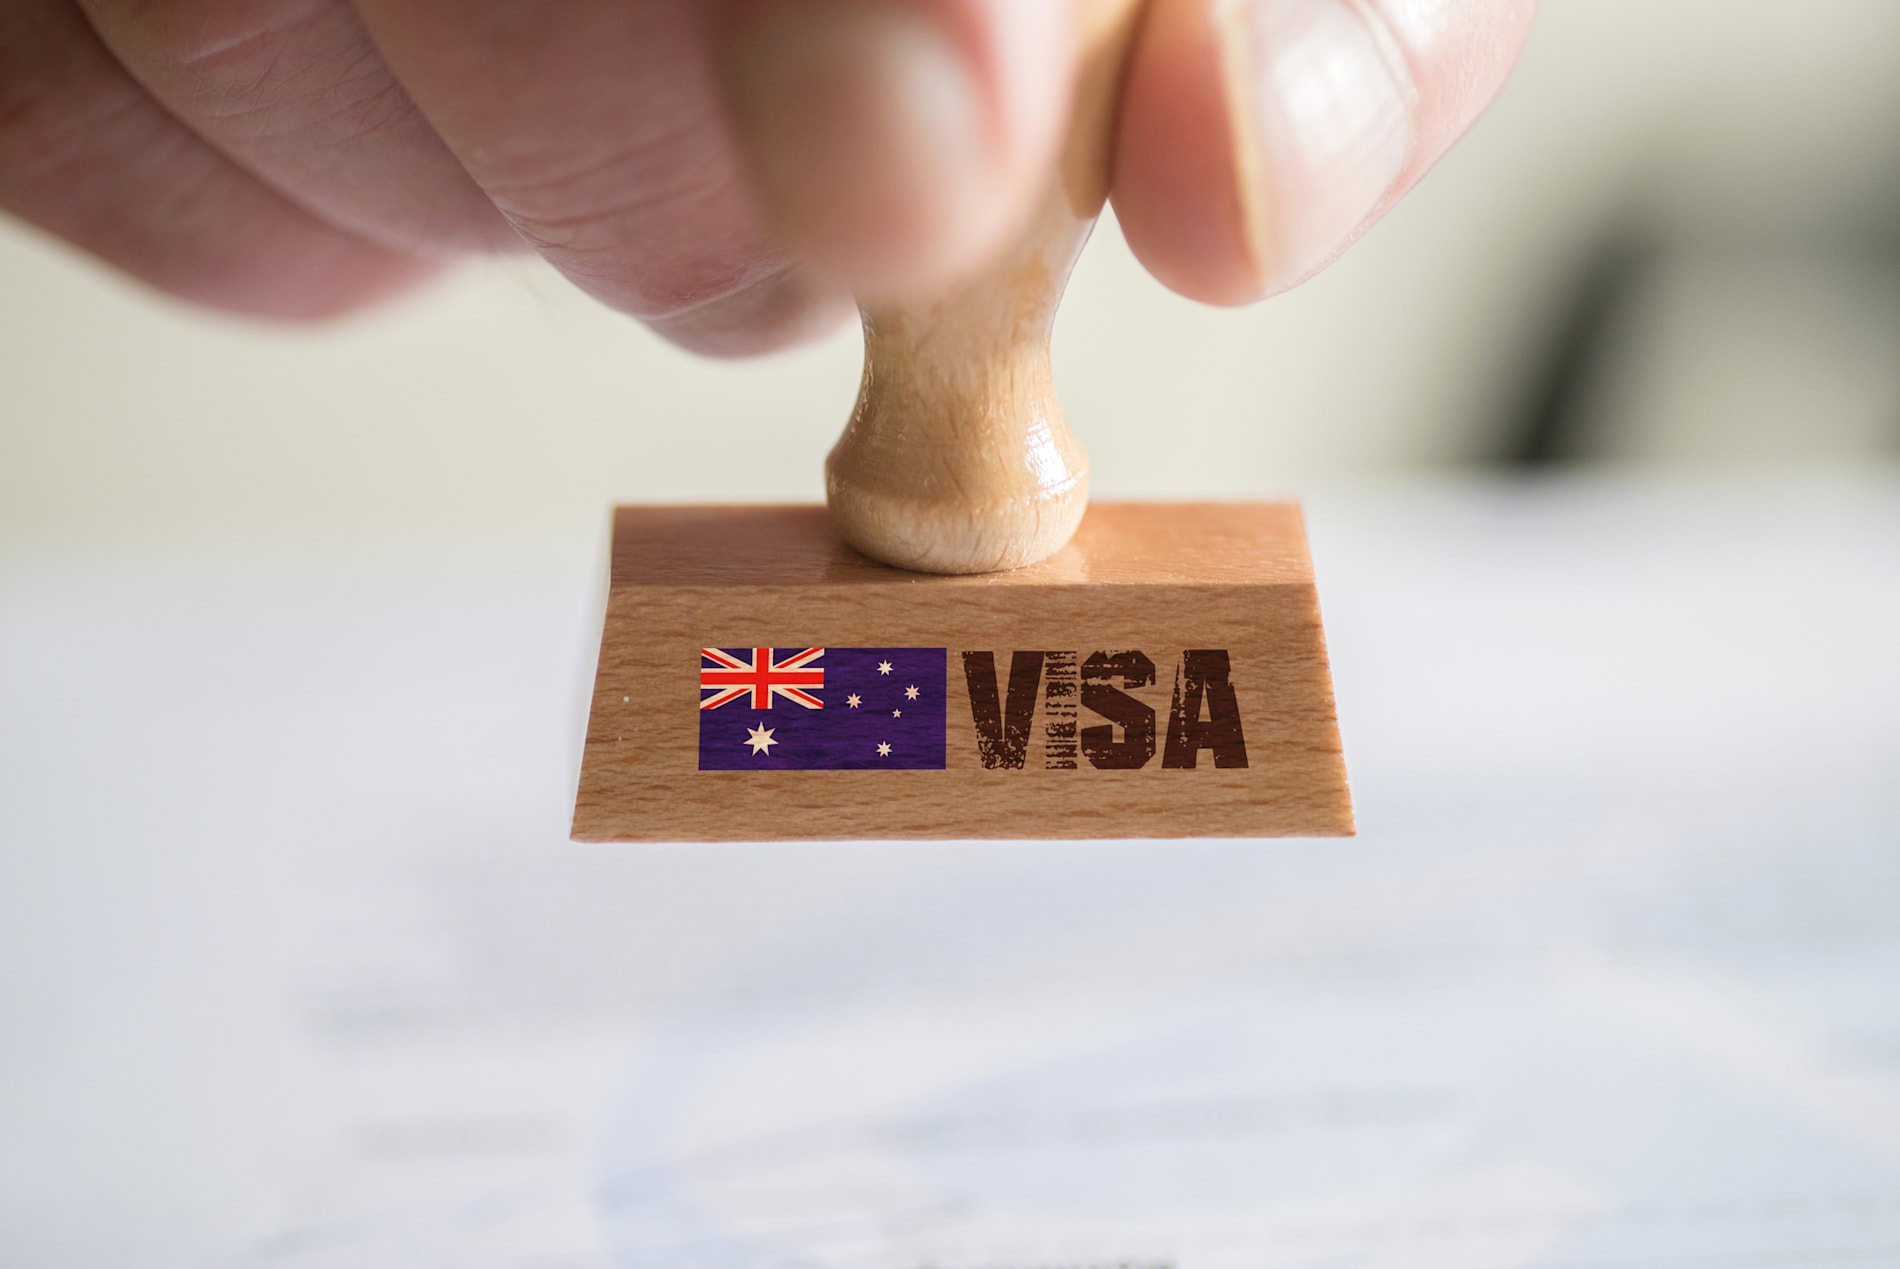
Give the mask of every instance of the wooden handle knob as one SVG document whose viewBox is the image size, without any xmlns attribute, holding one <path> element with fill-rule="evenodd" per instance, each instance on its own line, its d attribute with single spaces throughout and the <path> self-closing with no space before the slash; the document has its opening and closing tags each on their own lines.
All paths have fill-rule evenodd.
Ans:
<svg viewBox="0 0 1900 1269">
<path fill-rule="evenodd" d="M 849 423 L 826 461 L 827 499 L 844 539 L 868 556 L 897 566 L 933 573 L 974 573 L 1014 568 L 1043 559 L 1069 542 L 1087 506 L 1087 458 L 1066 427 L 1051 381 L 1050 334 L 1063 289 L 1107 196 L 1111 144 L 1123 63 L 1141 0 L 1083 0 L 1078 6 L 1080 57 L 1070 124 L 1061 162 L 1023 240 L 993 267 L 938 304 L 914 309 L 862 305 L 866 350 L 860 393 Z"/>
</svg>

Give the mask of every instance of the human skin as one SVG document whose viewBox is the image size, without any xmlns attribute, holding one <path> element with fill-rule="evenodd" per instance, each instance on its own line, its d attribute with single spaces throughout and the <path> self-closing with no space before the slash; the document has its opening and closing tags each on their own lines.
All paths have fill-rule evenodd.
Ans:
<svg viewBox="0 0 1900 1269">
<path fill-rule="evenodd" d="M 846 295 L 921 300 L 952 286 L 1009 242 L 1055 158 L 1074 53 L 1071 5 L 1050 0 L 0 0 L 0 206 L 157 288 L 206 305 L 273 319 L 319 319 L 352 311 L 415 286 L 466 253 L 535 249 L 587 292 L 688 348 L 718 356 L 765 352 L 823 333 L 850 311 Z M 1499 90 L 1524 41 L 1535 0 L 1150 0 L 1127 67 L 1111 198 L 1133 251 L 1159 280 L 1190 299 L 1246 304 L 1310 277 L 1381 217 L 1472 124 Z"/>
</svg>

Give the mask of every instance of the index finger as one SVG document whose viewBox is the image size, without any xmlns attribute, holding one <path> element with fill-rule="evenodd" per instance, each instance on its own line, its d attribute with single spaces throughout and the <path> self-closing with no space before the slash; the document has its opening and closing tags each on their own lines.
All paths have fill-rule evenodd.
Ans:
<svg viewBox="0 0 1900 1269">
<path fill-rule="evenodd" d="M 698 352 L 737 355 L 783 346 L 823 330 L 844 313 L 840 302 L 808 278 L 773 241 L 749 198 L 704 51 L 694 0 L 355 0 L 374 42 L 421 111 L 475 181 L 522 235 L 582 289 Z"/>
</svg>

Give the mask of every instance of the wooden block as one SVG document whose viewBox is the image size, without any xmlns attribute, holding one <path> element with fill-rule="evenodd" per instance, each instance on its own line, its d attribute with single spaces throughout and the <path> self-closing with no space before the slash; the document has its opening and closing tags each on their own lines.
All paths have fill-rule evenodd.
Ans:
<svg viewBox="0 0 1900 1269">
<path fill-rule="evenodd" d="M 843 544 L 823 507 L 620 507 L 615 514 L 610 590 L 572 833 L 582 841 L 903 838 L 1082 838 L 1350 835 L 1353 823 L 1315 588 L 1300 512 L 1293 503 L 1093 505 L 1071 544 L 1041 563 L 997 575 L 927 576 L 874 563 Z M 785 769 L 813 762 L 846 769 Z"/>
</svg>

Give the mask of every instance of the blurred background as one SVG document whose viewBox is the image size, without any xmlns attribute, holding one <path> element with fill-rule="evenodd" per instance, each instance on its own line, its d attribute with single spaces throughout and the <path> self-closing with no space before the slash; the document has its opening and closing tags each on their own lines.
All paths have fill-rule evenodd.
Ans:
<svg viewBox="0 0 1900 1269">
<path fill-rule="evenodd" d="M 1401 207 L 1333 268 L 1297 292 L 1245 312 L 1210 311 L 1172 297 L 1141 273 L 1108 223 L 1084 257 L 1059 323 L 1056 373 L 1103 496 L 1258 494 L 1373 472 L 1573 462 L 1718 467 L 1892 461 L 1900 438 L 1900 8 L 1884 0 L 1719 4 L 1706 0 L 1549 0 L 1514 79 L 1489 117 Z M 744 366 L 694 361 L 595 305 L 525 258 L 470 266 L 444 285 L 380 314 L 315 332 L 257 327 L 191 311 L 149 295 L 14 223 L 0 227 L 0 513 L 6 537 L 217 532 L 270 533 L 598 515 L 613 499 L 810 499 L 821 495 L 820 463 L 855 395 L 859 339 L 851 329 L 812 349 Z"/>
<path fill-rule="evenodd" d="M 1145 278 L 1106 222 L 1080 265 L 1057 328 L 1058 385 L 1102 496 L 1301 496 L 1307 509 L 1361 834 L 1349 841 L 576 846 L 565 840 L 604 582 L 607 510 L 614 501 L 810 499 L 857 387 L 857 332 L 756 364 L 694 361 L 522 259 L 482 263 L 387 311 L 315 331 L 250 326 L 157 299 L 18 224 L 0 223 L 0 1261 L 9 1265 L 601 1267 L 1731 1269 L 1900 1265 L 1900 254 L 1900 5 L 1890 0 L 1545 0 L 1524 61 L 1489 117 L 1384 223 L 1315 282 L 1244 313 L 1195 308 Z"/>
</svg>

